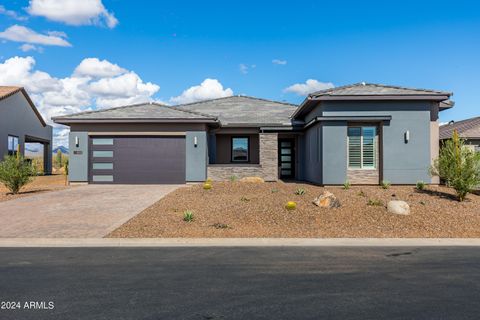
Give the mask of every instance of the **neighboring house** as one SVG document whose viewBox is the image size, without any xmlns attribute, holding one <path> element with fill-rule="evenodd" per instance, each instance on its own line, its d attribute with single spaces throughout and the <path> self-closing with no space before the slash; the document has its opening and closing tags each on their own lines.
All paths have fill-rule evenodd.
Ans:
<svg viewBox="0 0 480 320">
<path fill-rule="evenodd" d="M 25 153 L 25 143 L 38 143 L 43 144 L 44 173 L 48 174 L 51 173 L 52 130 L 51 126 L 47 125 L 23 87 L 4 86 L 0 86 L 0 154 L 2 157 L 7 154 L 12 155 L 16 154 L 18 149 L 23 156 Z"/>
<path fill-rule="evenodd" d="M 273 182 L 279 178 L 302 180 L 325 185 L 337 185 L 349 181 L 354 184 L 377 184 L 384 179 L 394 184 L 413 184 L 420 180 L 437 184 L 427 173 L 432 160 L 438 156 L 439 140 L 438 112 L 453 106 L 447 102 L 452 93 L 362 83 L 325 90 L 310 94 L 300 106 L 244 96 L 235 96 L 170 107 L 154 103 L 142 104 L 57 117 L 53 121 L 70 126 L 70 180 L 77 182 L 104 183 L 178 183 L 202 181 L 208 177 L 217 180 L 225 180 L 231 177 L 258 176 Z"/>
<path fill-rule="evenodd" d="M 477 117 L 455 122 L 453 121 L 447 124 L 440 127 L 440 140 L 441 142 L 448 139 L 451 139 L 453 134 L 454 130 L 456 130 L 461 138 L 465 139 L 466 144 L 473 150 L 480 152 L 480 117 Z"/>
</svg>

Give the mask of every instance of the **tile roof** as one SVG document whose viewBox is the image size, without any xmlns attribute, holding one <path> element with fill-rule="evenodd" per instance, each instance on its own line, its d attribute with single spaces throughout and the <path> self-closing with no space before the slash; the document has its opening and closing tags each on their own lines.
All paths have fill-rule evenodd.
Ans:
<svg viewBox="0 0 480 320">
<path fill-rule="evenodd" d="M 26 91 L 23 87 L 13 86 L 0 86 L 0 100 L 1 100 L 5 99 L 17 93 L 22 91 L 23 95 L 34 112 L 42 125 L 43 127 L 47 126 L 47 125 L 45 121 L 40 113 L 36 107 Z"/>
<path fill-rule="evenodd" d="M 8 97 L 22 90 L 22 87 L 12 86 L 0 86 L 0 100 Z"/>
<path fill-rule="evenodd" d="M 393 96 L 397 95 L 401 96 L 406 95 L 451 95 L 451 93 L 449 92 L 433 90 L 409 88 L 397 86 L 384 85 L 380 84 L 362 83 L 357 83 L 355 84 L 349 85 L 328 89 L 323 90 L 312 93 L 309 96 L 313 97 L 329 95 L 330 96 L 346 96 L 379 95 L 384 95 Z"/>
<path fill-rule="evenodd" d="M 100 120 L 109 119 L 113 120 L 136 119 L 150 120 L 151 119 L 163 119 L 168 120 L 185 119 L 190 120 L 197 119 L 214 119 L 215 117 L 201 113 L 182 110 L 172 107 L 157 103 L 143 103 L 113 108 L 90 111 L 69 115 L 61 116 L 53 118 L 54 121 L 59 122 L 71 120 Z"/>
<path fill-rule="evenodd" d="M 235 125 L 246 126 L 291 125 L 291 116 L 298 106 L 293 104 L 246 96 L 232 96 L 223 98 L 202 101 L 188 104 L 178 105 L 175 107 L 181 110 L 206 113 L 217 117 L 223 126 L 237 126 Z"/>
<path fill-rule="evenodd" d="M 440 126 L 440 140 L 451 138 L 454 130 L 456 129 L 462 138 L 470 139 L 475 138 L 480 139 L 480 117 L 473 118 L 455 122 Z"/>
</svg>

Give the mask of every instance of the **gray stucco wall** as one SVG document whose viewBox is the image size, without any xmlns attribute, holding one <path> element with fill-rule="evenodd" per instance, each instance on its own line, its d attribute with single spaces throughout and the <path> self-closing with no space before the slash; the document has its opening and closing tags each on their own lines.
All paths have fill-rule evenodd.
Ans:
<svg viewBox="0 0 480 320">
<path fill-rule="evenodd" d="M 323 165 L 323 184 L 330 185 L 343 184 L 347 178 L 347 122 L 324 122 L 322 126 L 323 130 L 322 142 L 323 142 L 322 148 L 323 160 L 322 167 Z"/>
<path fill-rule="evenodd" d="M 88 148 L 88 132 L 69 132 L 69 178 L 68 176 L 70 182 L 88 182 L 88 156 L 89 155 Z M 76 148 L 75 139 L 77 136 L 78 138 L 79 146 Z"/>
<path fill-rule="evenodd" d="M 301 171 L 301 176 L 303 176 L 303 179 L 310 182 L 318 184 L 322 184 L 322 142 L 322 124 L 317 124 L 307 129 L 304 135 L 302 140 L 301 147 L 303 151 L 303 155 L 301 165 L 303 168 Z"/>
<path fill-rule="evenodd" d="M 392 120 L 383 125 L 383 142 L 381 147 L 383 159 L 383 179 L 395 184 L 413 184 L 420 180 L 431 181 L 428 171 L 431 162 L 430 133 L 431 108 L 433 103 L 427 101 L 325 101 L 308 115 L 304 119 L 319 116 L 391 116 Z M 332 124 L 323 122 L 323 184 L 341 184 L 346 180 L 347 155 L 347 122 L 339 122 Z M 316 182 L 317 178 L 311 173 L 306 175 L 307 180 Z M 410 141 L 405 142 L 405 131 L 410 132 Z M 307 165 L 306 170 L 312 170 L 312 165 Z M 308 140 L 306 146 L 308 150 Z"/>
<path fill-rule="evenodd" d="M 190 131 L 186 133 L 186 182 L 192 182 L 205 181 L 207 173 L 207 136 L 205 131 Z M 195 147 L 194 141 L 196 136 L 197 140 L 197 146 Z"/>
<path fill-rule="evenodd" d="M 20 150 L 22 154 L 24 154 L 25 142 L 25 136 L 29 136 L 49 141 L 45 155 L 46 169 L 46 173 L 51 173 L 52 147 L 52 126 L 43 126 L 39 119 L 22 93 L 19 92 L 11 96 L 0 101 L 0 154 L 1 158 L 8 153 L 8 135 L 16 136 L 19 138 Z"/>
</svg>

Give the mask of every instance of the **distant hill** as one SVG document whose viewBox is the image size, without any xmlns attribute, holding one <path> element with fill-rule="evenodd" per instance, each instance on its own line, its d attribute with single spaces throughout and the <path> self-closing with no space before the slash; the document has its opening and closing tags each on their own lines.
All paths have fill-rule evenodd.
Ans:
<svg viewBox="0 0 480 320">
<path fill-rule="evenodd" d="M 52 153 L 56 154 L 58 151 L 59 149 L 61 153 L 65 154 L 69 154 L 69 151 L 67 147 L 61 146 L 59 146 L 55 148 L 52 151 Z"/>
</svg>

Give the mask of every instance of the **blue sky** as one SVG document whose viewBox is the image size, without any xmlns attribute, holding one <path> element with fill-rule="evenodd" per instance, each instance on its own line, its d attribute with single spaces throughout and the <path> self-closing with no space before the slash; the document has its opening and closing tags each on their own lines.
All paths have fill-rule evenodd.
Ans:
<svg viewBox="0 0 480 320">
<path fill-rule="evenodd" d="M 49 9 L 48 4 L 53 0 L 0 1 L 0 64 L 14 57 L 32 57 L 32 60 L 11 60 L 7 70 L 19 67 L 19 71 L 7 77 L 0 76 L 0 82 L 17 80 L 29 89 L 29 82 L 38 81 L 38 71 L 47 74 L 52 83 L 56 81 L 66 87 L 63 101 L 55 101 L 43 95 L 35 84 L 30 84 L 42 112 L 47 116 L 90 108 L 114 106 L 126 101 L 124 97 L 106 95 L 105 88 L 116 83 L 114 77 L 135 73 L 136 88 L 132 94 L 139 98 L 174 103 L 218 95 L 243 94 L 298 103 L 302 101 L 305 90 L 285 89 L 295 84 L 304 84 L 309 79 L 317 80 L 312 87 L 337 86 L 364 81 L 369 82 L 453 91 L 457 107 L 441 114 L 441 121 L 455 120 L 480 115 L 477 94 L 480 88 L 480 4 L 474 2 L 450 1 L 344 1 L 340 4 L 334 1 L 207 1 L 168 1 L 84 0 L 98 9 L 80 8 L 72 11 Z M 101 81 L 88 92 L 73 92 L 70 87 L 75 70 L 85 58 L 97 58 L 109 70 L 116 66 L 123 70 L 106 75 L 90 74 L 86 65 L 82 76 L 94 77 L 82 85 Z M 207 79 L 218 80 L 196 89 Z M 24 35 L 25 27 L 35 34 Z M 27 75 L 21 72 L 28 65 Z M 48 38 L 38 39 L 38 33 Z"/>
</svg>

